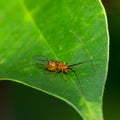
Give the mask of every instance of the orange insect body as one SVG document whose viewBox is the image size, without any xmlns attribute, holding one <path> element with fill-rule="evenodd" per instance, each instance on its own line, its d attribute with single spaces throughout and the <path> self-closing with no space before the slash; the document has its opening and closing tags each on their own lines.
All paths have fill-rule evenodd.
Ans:
<svg viewBox="0 0 120 120">
<path fill-rule="evenodd" d="M 61 72 L 59 71 L 63 72 L 68 73 L 69 68 L 67 64 L 66 66 L 65 63 L 60 62 L 48 61 L 48 65 L 47 63 L 46 67 L 49 71 L 56 72 Z"/>
<path fill-rule="evenodd" d="M 57 61 L 46 59 L 42 59 L 40 58 L 39 60 L 39 57 L 36 57 L 33 59 L 38 60 L 37 63 L 38 65 L 46 67 L 47 70 L 52 72 L 56 72 L 69 73 L 67 72 L 72 71 L 76 77 L 78 81 L 79 82 L 77 74 L 75 70 L 71 68 L 74 66 L 82 64 L 87 62 L 91 60 L 89 60 L 85 61 L 73 64 L 66 65 L 65 63 Z M 48 62 L 46 64 L 42 64 L 45 62 Z"/>
</svg>

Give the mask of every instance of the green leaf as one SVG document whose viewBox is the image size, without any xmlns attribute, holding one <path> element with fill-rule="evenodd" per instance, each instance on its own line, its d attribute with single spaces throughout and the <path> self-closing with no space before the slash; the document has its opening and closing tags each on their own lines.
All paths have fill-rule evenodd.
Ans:
<svg viewBox="0 0 120 120">
<path fill-rule="evenodd" d="M 21 83 L 54 96 L 61 99 L 65 101 L 76 109 L 80 113 L 84 120 L 103 120 L 102 109 L 102 100 L 107 71 L 108 63 L 108 36 L 106 18 L 104 9 L 100 1 L 96 0 L 59 0 L 61 1 L 55 0 L 43 0 L 45 1 L 40 0 L 36 1 L 30 0 L 10 0 L 6 2 L 2 0 L 0 3 L 0 80 L 10 80 Z M 34 56 L 44 56 L 49 59 L 61 61 L 71 64 L 77 63 L 83 61 L 90 60 L 89 62 L 73 67 L 77 74 L 79 79 L 79 84 L 77 81 L 76 77 L 72 71 L 68 72 L 68 74 L 58 73 L 51 72 L 46 70 L 44 66 L 36 66 L 32 58 Z M 46 61 L 37 61 L 43 63 Z"/>
</svg>

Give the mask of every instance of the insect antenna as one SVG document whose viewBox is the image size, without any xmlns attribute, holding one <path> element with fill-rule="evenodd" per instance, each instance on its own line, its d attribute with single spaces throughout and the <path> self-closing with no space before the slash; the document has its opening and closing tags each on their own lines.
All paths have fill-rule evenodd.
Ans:
<svg viewBox="0 0 120 120">
<path fill-rule="evenodd" d="M 69 65 L 71 68 L 71 66 L 75 66 L 81 64 L 91 61 L 92 60 L 88 60 L 84 61 L 77 63 Z"/>
</svg>

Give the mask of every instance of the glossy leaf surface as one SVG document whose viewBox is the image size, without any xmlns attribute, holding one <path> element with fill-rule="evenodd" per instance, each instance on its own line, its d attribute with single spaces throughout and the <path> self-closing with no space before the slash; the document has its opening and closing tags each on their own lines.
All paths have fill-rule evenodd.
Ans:
<svg viewBox="0 0 120 120">
<path fill-rule="evenodd" d="M 24 84 L 59 98 L 65 101 L 71 105 L 80 113 L 84 120 L 102 120 L 102 100 L 103 94 L 107 71 L 108 57 L 108 37 L 105 13 L 100 1 L 96 0 L 75 0 L 60 0 L 62 1 L 54 0 L 53 1 L 47 0 L 42 1 L 40 0 L 36 1 L 30 0 L 15 0 L 17 1 L 12 0 L 6 1 L 1 0 L 0 3 L 0 68 L 0 80 L 10 80 Z M 72 71 L 67 74 L 50 72 L 46 70 L 44 66 L 36 66 L 32 57 L 35 56 L 43 56 L 47 59 L 48 58 L 54 60 L 62 61 L 68 64 L 72 64 L 88 60 L 91 61 L 74 67 L 73 68 L 77 73 L 79 80 L 78 84 L 76 77 Z M 46 61 L 37 61 L 43 64 L 46 64 Z"/>
</svg>

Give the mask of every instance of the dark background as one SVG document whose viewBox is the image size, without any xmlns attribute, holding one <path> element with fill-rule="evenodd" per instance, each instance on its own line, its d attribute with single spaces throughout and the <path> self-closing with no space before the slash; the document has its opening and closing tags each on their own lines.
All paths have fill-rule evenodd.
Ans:
<svg viewBox="0 0 120 120">
<path fill-rule="evenodd" d="M 28 87 L 24 86 L 20 84 L 7 81 L 1 81 L 0 84 L 0 120 L 28 120 L 76 120 L 80 120 L 80 118 L 77 112 L 71 107 L 62 101 L 51 96 L 45 94 L 41 92 Z M 107 81 L 105 89 L 104 100 L 103 109 L 104 115 L 104 119 L 107 120 L 120 120 L 120 103 L 119 105 L 120 97 L 120 92 L 119 94 L 120 88 L 120 59 L 120 42 L 119 38 L 120 34 L 119 28 L 120 30 L 120 0 L 116 0 L 112 1 L 108 0 L 102 0 L 105 7 L 107 13 L 109 29 L 110 37 L 110 56 L 109 69 Z"/>
<path fill-rule="evenodd" d="M 109 29 L 110 37 L 110 55 L 109 68 L 108 77 L 107 81 L 106 86 L 104 97 L 104 114 L 105 120 L 120 120 L 120 87 L 120 0 L 103 0 L 104 5 L 107 13 Z"/>
</svg>

